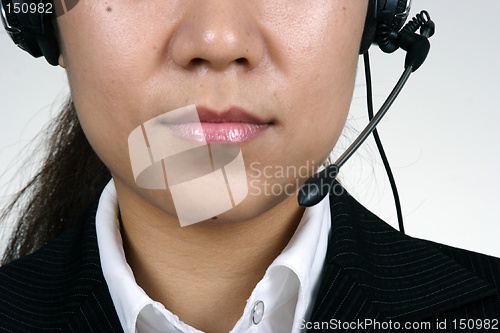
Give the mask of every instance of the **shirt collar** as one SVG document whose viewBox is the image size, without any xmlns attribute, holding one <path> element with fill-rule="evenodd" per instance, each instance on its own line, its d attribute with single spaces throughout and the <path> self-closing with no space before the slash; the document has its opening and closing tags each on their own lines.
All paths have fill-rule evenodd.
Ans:
<svg viewBox="0 0 500 333">
<path fill-rule="evenodd" d="M 149 298 L 145 292 L 137 284 L 130 266 L 126 262 L 118 218 L 118 207 L 116 189 L 112 179 L 104 189 L 100 198 L 96 215 L 96 227 L 97 239 L 103 273 L 111 295 L 114 305 L 123 328 L 125 332 L 135 332 L 136 319 L 139 313 L 149 302 Z"/>
<path fill-rule="evenodd" d="M 256 286 L 247 302 L 243 315 L 231 332 L 237 333 L 246 332 L 271 332 L 297 332 L 302 319 L 309 317 L 317 291 L 327 248 L 331 224 L 329 204 L 329 195 L 322 202 L 315 206 L 306 209 L 296 231 L 287 246 L 268 268 L 264 277 Z M 97 211 L 96 220 L 97 237 L 103 273 L 119 318 L 125 332 L 136 332 L 138 319 L 141 325 L 149 326 L 148 323 L 161 322 L 167 332 L 199 332 L 180 321 L 179 318 L 163 307 L 160 303 L 153 301 L 135 281 L 133 273 L 125 257 L 118 219 L 118 207 L 116 189 L 112 179 L 102 192 Z M 260 301 L 265 306 L 262 320 L 256 326 L 253 322 L 255 306 Z M 287 318 L 287 325 L 282 325 Z"/>
</svg>

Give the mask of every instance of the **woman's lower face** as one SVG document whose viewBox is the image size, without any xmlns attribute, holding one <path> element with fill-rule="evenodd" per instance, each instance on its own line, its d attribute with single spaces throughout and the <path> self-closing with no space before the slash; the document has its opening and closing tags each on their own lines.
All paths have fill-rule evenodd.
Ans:
<svg viewBox="0 0 500 333">
<path fill-rule="evenodd" d="M 103 2 L 79 1 L 79 5 L 58 19 L 63 48 L 60 62 L 67 70 L 71 91 L 81 124 L 91 145 L 130 197 L 139 199 L 178 219 L 182 226 L 216 218 L 218 223 L 245 220 L 260 215 L 285 200 L 293 200 L 299 185 L 321 165 L 333 148 L 345 123 L 352 96 L 359 48 L 368 1 L 362 0 L 254 1 L 250 2 L 177 0 L 171 1 L 154 0 L 146 2 L 114 0 Z"/>
</svg>

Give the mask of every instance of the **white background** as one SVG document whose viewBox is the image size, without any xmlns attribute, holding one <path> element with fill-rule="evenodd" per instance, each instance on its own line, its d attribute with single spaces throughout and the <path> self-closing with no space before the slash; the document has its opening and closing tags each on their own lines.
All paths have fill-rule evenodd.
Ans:
<svg viewBox="0 0 500 333">
<path fill-rule="evenodd" d="M 413 76 L 379 128 L 399 189 L 404 212 L 406 231 L 410 235 L 493 255 L 500 256 L 500 206 L 498 165 L 500 161 L 499 137 L 500 65 L 498 58 L 498 17 L 500 10 L 500 0 L 467 1 L 463 0 L 414 0 L 412 14 L 427 8 L 436 24 L 436 34 L 431 40 L 432 47 L 428 60 Z M 50 66 L 43 59 L 34 59 L 14 46 L 5 32 L 0 30 L 0 184 L 3 194 L 13 190 L 10 178 L 18 173 L 20 156 L 28 156 L 33 152 L 24 148 L 56 111 L 68 92 L 65 75 L 62 69 Z M 343 169 L 341 179 L 352 194 L 371 210 L 392 225 L 397 225 L 392 195 L 375 146 L 371 141 L 361 149 Z M 404 52 L 386 55 L 372 47 L 372 68 L 376 106 L 382 103 L 403 70 Z M 349 121 L 350 129 L 339 145 L 345 147 L 366 122 L 364 79 L 359 75 Z M 360 64 L 359 74 L 364 70 Z"/>
</svg>

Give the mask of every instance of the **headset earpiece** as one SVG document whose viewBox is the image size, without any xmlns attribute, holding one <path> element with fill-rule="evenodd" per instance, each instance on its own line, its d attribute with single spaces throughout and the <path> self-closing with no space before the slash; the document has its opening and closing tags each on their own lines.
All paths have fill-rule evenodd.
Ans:
<svg viewBox="0 0 500 333">
<path fill-rule="evenodd" d="M 7 32 L 11 37 L 15 44 L 35 57 L 39 57 L 44 56 L 51 65 L 58 65 L 58 58 L 60 53 L 55 30 L 54 31 L 53 20 L 55 15 L 52 3 L 44 0 L 1 0 L 1 18 Z M 45 13 L 51 8 L 51 14 Z M 36 8 L 33 13 L 33 8 Z"/>
<path fill-rule="evenodd" d="M 391 53 L 398 48 L 393 45 L 389 46 L 387 45 L 388 37 L 392 34 L 397 34 L 403 26 L 408 16 L 411 5 L 411 0 L 370 0 L 368 7 L 367 16 L 362 41 L 360 47 L 360 54 L 365 54 L 373 43 L 377 43 L 382 50 L 387 53 Z"/>
</svg>

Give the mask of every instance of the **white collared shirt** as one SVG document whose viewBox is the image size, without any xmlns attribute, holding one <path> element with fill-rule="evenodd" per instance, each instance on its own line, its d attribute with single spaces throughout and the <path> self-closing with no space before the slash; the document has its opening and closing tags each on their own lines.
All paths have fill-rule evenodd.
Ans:
<svg viewBox="0 0 500 333">
<path fill-rule="evenodd" d="M 321 203 L 306 209 L 295 233 L 286 247 L 268 268 L 263 278 L 256 286 L 247 302 L 243 314 L 230 333 L 293 333 L 304 332 L 300 328 L 310 316 L 314 303 L 325 258 L 331 223 L 329 195 Z M 136 282 L 132 271 L 126 260 L 123 248 L 118 217 L 118 206 L 115 186 L 112 179 L 103 191 L 99 203 L 96 218 L 97 237 L 103 273 L 121 324 L 126 333 L 199 333 L 202 332 L 184 323 L 160 303 L 152 300 Z"/>
</svg>

